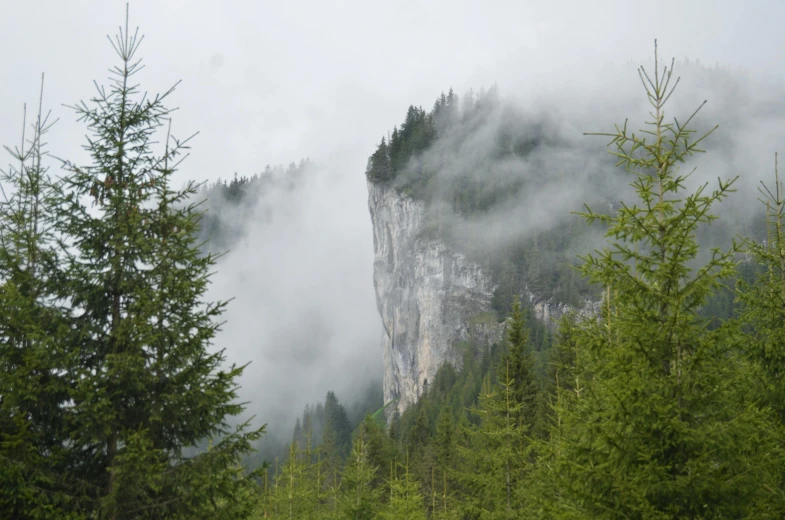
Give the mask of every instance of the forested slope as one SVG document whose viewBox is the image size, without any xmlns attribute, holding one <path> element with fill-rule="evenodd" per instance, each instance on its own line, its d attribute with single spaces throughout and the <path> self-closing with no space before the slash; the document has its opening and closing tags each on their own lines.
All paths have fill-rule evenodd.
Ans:
<svg viewBox="0 0 785 520">
<path fill-rule="evenodd" d="M 723 212 L 745 180 L 735 176 L 694 183 L 682 165 L 702 154 L 704 143 L 727 138 L 691 111 L 676 120 L 664 115 L 677 81 L 658 63 L 640 72 L 651 113 L 642 133 L 601 121 L 588 130 L 614 128 L 602 135 L 619 161 L 623 203 L 608 208 L 604 183 L 564 234 L 548 240 L 543 230 L 506 242 L 513 248 L 491 257 L 479 235 L 462 233 L 462 223 L 482 216 L 531 187 L 515 185 L 510 170 L 490 170 L 488 183 L 458 174 L 451 185 L 433 181 L 432 171 L 456 172 L 471 130 L 441 142 L 451 127 L 469 130 L 496 101 L 494 93 L 465 101 L 458 122 L 454 95 L 441 97 L 432 113 L 410 108 L 405 124 L 378 147 L 367 172 L 372 182 L 389 183 L 429 202 L 437 233 L 494 269 L 500 289 L 496 319 L 506 319 L 504 340 L 494 345 L 465 345 L 461 368 L 443 365 L 417 404 L 384 425 L 384 410 L 368 415 L 354 428 L 350 411 L 329 391 L 323 406 L 309 407 L 293 430 L 288 456 L 266 465 L 244 466 L 265 428 L 234 424 L 247 405 L 238 401 L 238 381 L 246 367 L 226 363 L 225 350 L 213 347 L 225 304 L 206 295 L 217 256 L 198 239 L 217 233 L 192 200 L 199 192 L 194 182 L 175 190 L 171 179 L 190 141 L 168 134 L 170 90 L 159 96 L 144 96 L 131 78 L 141 65 L 135 57 L 141 40 L 126 25 L 114 42 L 118 60 L 108 87 L 74 109 L 88 130 L 86 165 L 63 160 L 61 176 L 49 174 L 43 137 L 50 128 L 42 106 L 22 149 L 10 149 L 14 165 L 4 172 L 0 228 L 0 511 L 7 518 L 131 519 L 350 518 L 564 518 L 782 518 L 785 514 L 785 257 L 785 195 L 777 171 L 761 189 L 760 225 L 734 242 L 735 223 L 722 226 Z M 566 315 L 554 330 L 532 318 L 532 310 L 515 299 L 521 289 L 557 280 L 552 296 L 569 300 L 586 292 L 600 301 L 597 314 Z M 529 156 L 559 141 L 546 131 L 493 135 L 502 157 Z M 580 225 L 599 226 L 600 242 L 573 261 L 571 251 L 587 233 Z M 212 187 L 237 201 L 247 181 Z M 434 167 L 428 152 L 441 144 L 450 168 Z M 567 282 L 574 262 L 581 282 Z M 517 251 L 534 255 L 520 261 L 508 251 Z M 259 398 L 275 398 L 275 388 Z"/>
</svg>

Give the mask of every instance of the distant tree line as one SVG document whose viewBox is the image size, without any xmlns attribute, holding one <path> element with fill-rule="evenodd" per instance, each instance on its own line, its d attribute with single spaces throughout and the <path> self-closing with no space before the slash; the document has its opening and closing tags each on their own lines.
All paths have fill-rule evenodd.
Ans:
<svg viewBox="0 0 785 520">
<path fill-rule="evenodd" d="M 194 200 L 203 202 L 202 208 L 204 212 L 199 224 L 198 238 L 204 250 L 220 253 L 230 250 L 245 233 L 249 225 L 262 225 L 263 223 L 252 220 L 264 214 L 264 207 L 258 206 L 265 203 L 265 198 L 273 189 L 291 191 L 302 185 L 303 178 L 313 169 L 313 162 L 306 158 L 297 163 L 292 162 L 287 166 L 266 166 L 264 170 L 249 177 L 235 173 L 231 181 L 219 178 L 214 182 L 205 182 L 193 196 Z"/>
</svg>

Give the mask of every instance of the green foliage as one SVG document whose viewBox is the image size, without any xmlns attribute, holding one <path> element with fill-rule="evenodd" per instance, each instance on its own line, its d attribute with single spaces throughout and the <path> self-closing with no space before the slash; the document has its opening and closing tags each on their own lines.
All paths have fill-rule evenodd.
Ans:
<svg viewBox="0 0 785 520">
<path fill-rule="evenodd" d="M 750 334 L 750 340 L 745 346 L 745 351 L 754 368 L 755 389 L 761 400 L 773 410 L 777 417 L 780 428 L 785 427 L 785 385 L 782 380 L 782 374 L 785 367 L 785 237 L 784 219 L 785 213 L 785 199 L 778 172 L 777 158 L 775 154 L 775 176 L 773 189 L 762 183 L 760 190 L 766 210 L 765 223 L 768 237 L 760 242 L 748 241 L 748 251 L 762 269 L 754 283 L 744 279 L 741 284 L 740 298 L 744 305 L 743 322 Z M 772 490 L 778 499 L 769 511 L 771 518 L 785 514 L 782 500 L 785 496 L 785 474 L 780 467 L 778 487 Z"/>
<path fill-rule="evenodd" d="M 318 473 L 314 474 L 314 464 L 310 446 L 304 451 L 299 451 L 297 442 L 291 442 L 289 456 L 280 473 L 275 478 L 274 493 L 269 501 L 269 507 L 273 510 L 279 512 L 280 516 L 286 518 L 315 518 L 321 494 L 321 484 L 318 480 Z"/>
<path fill-rule="evenodd" d="M 236 381 L 243 368 L 234 366 L 224 368 L 224 353 L 210 348 L 225 303 L 204 301 L 214 257 L 200 254 L 195 239 L 201 213 L 186 200 L 197 191 L 191 182 L 181 191 L 172 191 L 171 180 L 188 142 L 166 133 L 161 156 L 153 152 L 153 140 L 170 121 L 165 102 L 174 89 L 157 96 L 143 96 L 131 78 L 142 67 L 135 57 L 141 38 L 126 26 L 112 42 L 120 60 L 108 89 L 99 87 L 93 100 L 73 107 L 90 132 L 86 148 L 91 162 L 81 167 L 65 160 L 63 178 L 50 184 L 41 165 L 42 119 L 38 121 L 31 156 L 22 161 L 21 169 L 6 178 L 17 192 L 0 215 L 8 232 L 0 257 L 3 278 L 2 305 L 10 312 L 2 317 L 2 368 L 15 370 L 23 385 L 4 378 L 0 392 L 3 405 L 3 459 L 13 451 L 11 470 L 2 476 L 15 479 L 17 494 L 2 505 L 16 518 L 46 514 L 115 518 L 236 518 L 245 516 L 250 506 L 235 499 L 246 494 L 254 480 L 245 477 L 238 463 L 264 429 L 231 428 L 226 421 L 244 410 L 236 401 Z M 189 458 L 183 451 L 210 437 L 218 439 L 211 450 Z M 31 485 L 38 489 L 36 502 L 31 503 Z"/>
<path fill-rule="evenodd" d="M 19 165 L 2 172 L 2 193 L 4 200 L 0 201 L 0 489 L 0 510 L 7 518 L 79 518 L 77 513 L 68 511 L 68 504 L 78 493 L 79 482 L 68 482 L 64 477 L 68 462 L 67 451 L 64 445 L 68 440 L 66 403 L 73 374 L 64 370 L 72 363 L 73 353 L 69 353 L 57 339 L 68 329 L 67 312 L 57 302 L 62 274 L 59 268 L 60 257 L 52 218 L 53 184 L 44 161 L 46 156 L 43 139 L 52 124 L 42 108 L 43 82 L 42 76 L 41 99 L 29 140 L 23 132 L 21 148 L 5 148 Z"/>
<path fill-rule="evenodd" d="M 418 154 L 429 148 L 436 137 L 435 114 L 426 112 L 421 108 L 410 106 L 404 122 L 399 130 L 395 128 L 389 139 L 389 144 L 384 137 L 379 146 L 369 160 L 366 175 L 370 181 L 382 183 L 393 181 L 402 171 L 413 166 L 419 170 L 420 166 L 415 165 Z"/>
<path fill-rule="evenodd" d="M 329 391 L 326 397 L 324 409 L 325 417 L 324 426 L 322 432 L 322 441 L 325 447 L 325 454 L 329 457 L 335 457 L 342 460 L 348 455 L 351 445 L 351 427 L 347 413 L 344 407 L 338 400 L 334 392 Z"/>
<path fill-rule="evenodd" d="M 746 306 L 744 320 L 753 332 L 753 340 L 747 345 L 747 352 L 759 369 L 763 378 L 763 391 L 767 402 L 778 414 L 781 422 L 785 423 L 785 386 L 782 381 L 782 375 L 785 368 L 785 289 L 785 197 L 776 166 L 774 188 L 763 185 L 761 189 L 762 201 L 766 208 L 767 238 L 762 242 L 749 242 L 748 250 L 764 269 L 752 283 L 746 279 L 743 284 L 742 299 Z"/>
<path fill-rule="evenodd" d="M 673 91 L 670 69 L 660 73 L 656 53 L 654 78 L 640 70 L 653 111 L 649 128 L 638 134 L 629 134 L 625 125 L 610 135 L 620 164 L 634 175 L 633 185 L 641 201 L 635 205 L 623 204 L 615 216 L 599 215 L 588 209 L 584 216 L 589 223 L 598 219 L 608 226 L 609 247 L 583 258 L 582 275 L 607 288 L 601 318 L 589 317 L 580 320 L 569 329 L 576 348 L 577 380 L 573 390 L 559 392 L 558 421 L 552 435 L 551 460 L 541 462 L 553 468 L 553 491 L 545 503 L 565 517 L 620 518 L 705 518 L 756 517 L 774 482 L 771 457 L 775 433 L 766 411 L 755 407 L 748 391 L 749 371 L 739 354 L 743 341 L 738 325 L 730 320 L 714 330 L 707 330 L 707 321 L 699 316 L 699 309 L 726 278 L 734 274 L 736 246 L 725 252 L 715 249 L 707 263 L 693 270 L 689 265 L 698 255 L 697 227 L 715 219 L 709 209 L 728 195 L 733 182 L 718 181 L 717 189 L 707 194 L 705 184 L 689 195 L 682 195 L 687 176 L 680 173 L 677 165 L 696 152 L 705 135 L 696 139 L 688 129 L 692 116 L 684 123 L 664 121 L 664 106 Z"/>
<path fill-rule="evenodd" d="M 486 379 L 479 403 L 472 411 L 480 418 L 479 425 L 470 427 L 463 443 L 459 444 L 460 461 L 456 475 L 463 492 L 462 506 L 470 517 L 480 519 L 511 518 L 517 516 L 524 508 L 520 493 L 525 477 L 531 469 L 527 453 L 530 449 L 526 434 L 528 427 L 521 419 L 525 414 L 525 406 L 519 399 L 508 359 L 502 370 L 503 377 L 494 390 Z"/>
<path fill-rule="evenodd" d="M 652 125 L 640 135 L 628 134 L 625 126 L 612 135 L 616 154 L 633 178 L 639 202 L 623 204 L 615 215 L 598 214 L 589 209 L 581 217 L 601 223 L 609 239 L 609 247 L 583 257 L 573 282 L 558 274 L 567 242 L 541 235 L 487 259 L 500 283 L 493 299 L 496 315 L 481 314 L 469 320 L 474 326 L 507 318 L 507 339 L 501 346 L 455 345 L 464 350 L 460 366 L 442 365 L 416 404 L 389 417 L 387 433 L 369 416 L 356 434 L 353 453 L 324 485 L 319 510 L 324 518 L 370 517 L 385 518 L 782 518 L 785 495 L 782 436 L 783 391 L 780 384 L 783 319 L 781 232 L 782 198 L 776 189 L 769 195 L 769 240 L 750 247 L 751 258 L 765 266 L 763 275 L 756 262 L 739 262 L 741 248 L 723 237 L 730 228 L 716 224 L 710 211 L 732 191 L 732 182 L 721 182 L 710 194 L 705 185 L 688 194 L 677 166 L 697 151 L 699 142 L 685 124 L 665 122 L 663 111 L 670 75 L 656 69 L 653 79 L 641 72 L 654 108 Z M 578 288 L 580 275 L 606 291 L 595 313 L 567 313 L 555 331 L 535 320 L 533 309 L 518 302 L 522 283 Z M 409 175 L 419 167 L 417 151 L 391 182 L 419 197 L 426 188 Z M 449 115 L 432 116 L 437 133 L 482 113 L 462 118 L 454 102 Z M 736 300 L 730 284 L 746 280 L 741 301 Z M 398 128 L 384 143 L 388 160 L 392 141 L 402 143 Z M 390 467 L 389 480 L 382 480 L 379 469 Z M 697 243 L 718 245 L 705 254 Z M 579 237 L 585 232 L 571 225 L 570 236 Z M 446 95 L 435 105 L 444 111 Z M 335 450 L 328 434 L 326 451 Z M 564 273 L 571 272 L 570 262 L 563 262 Z M 442 232 L 437 218 L 433 229 Z"/>
<path fill-rule="evenodd" d="M 40 107 L 31 138 L 9 152 L 16 164 L 3 173 L 0 224 L 0 516 L 11 518 L 365 519 L 654 518 L 782 518 L 785 513 L 785 384 L 781 381 L 785 366 L 785 198 L 775 165 L 775 188 L 762 187 L 767 237 L 749 241 L 749 261 L 739 262 L 741 247 L 727 242 L 730 226 L 705 226 L 717 218 L 710 212 L 733 191 L 733 181 L 722 181 L 710 193 L 705 184 L 688 194 L 679 165 L 698 152 L 703 139 L 687 128 L 693 121 L 665 123 L 664 107 L 675 86 L 667 69 L 640 73 L 654 112 L 646 130 L 634 135 L 624 125 L 611 134 L 614 155 L 632 176 L 638 200 L 607 216 L 588 209 L 581 217 L 604 226 L 609 246 L 581 258 L 580 279 L 567 256 L 586 234 L 571 221 L 557 232 L 533 235 L 492 253 L 461 241 L 438 212 L 428 214 L 430 237 L 451 240 L 492 272 L 497 288 L 492 298 L 494 312 L 473 316 L 468 325 L 488 325 L 507 320 L 507 338 L 502 345 L 465 345 L 461 366 L 442 365 L 418 402 L 386 424 L 378 391 L 348 410 L 333 392 L 298 418 L 284 462 L 249 473 L 241 465 L 264 430 L 229 424 L 244 408 L 236 402 L 236 382 L 244 367 L 224 367 L 224 351 L 211 349 L 225 303 L 204 301 L 215 256 L 200 241 L 224 234 L 220 218 L 205 219 L 194 203 L 195 184 L 172 190 L 172 177 L 190 143 L 170 136 L 169 92 L 145 97 L 132 82 L 140 39 L 125 27 L 113 43 L 120 58 L 111 85 L 74 109 L 90 131 L 87 166 L 64 162 L 65 175 L 57 183 L 48 176 L 42 137 L 51 126 Z M 478 96 L 441 95 L 430 112 L 410 106 L 403 124 L 384 139 L 369 161 L 368 177 L 431 203 L 438 192 L 457 215 L 469 218 L 487 213 L 523 188 L 523 184 L 501 185 L 496 177 L 458 176 L 452 186 L 436 188 L 434 165 L 422 159 L 438 141 L 461 131 L 466 139 L 499 104 L 495 88 Z M 591 286 L 606 288 L 598 315 L 565 315 L 555 333 L 517 300 L 525 290 L 575 304 L 592 295 Z M 202 195 L 238 207 L 249 204 L 273 177 L 270 168 L 263 175 L 212 185 Z M 504 123 L 497 137 L 497 158 L 531 155 L 548 137 L 536 128 L 521 132 Z M 290 165 L 286 181 L 293 183 L 308 164 Z M 152 142 L 166 128 L 159 154 Z M 707 255 L 698 244 L 712 245 Z"/>
<path fill-rule="evenodd" d="M 374 478 L 379 468 L 371 465 L 369 458 L 369 450 L 365 431 L 362 430 L 353 442 L 351 454 L 341 478 L 341 489 L 340 508 L 343 518 L 349 518 L 357 520 L 370 520 L 374 517 L 379 507 L 381 489 L 373 486 Z"/>
<path fill-rule="evenodd" d="M 423 504 L 423 498 L 419 490 L 419 484 L 409 470 L 408 459 L 405 464 L 399 464 L 398 471 L 395 471 L 394 465 L 391 465 L 391 473 L 389 483 L 389 501 L 386 506 L 382 511 L 378 518 L 383 519 L 395 520 L 399 519 L 414 520 L 424 520 L 427 518 Z"/>
<path fill-rule="evenodd" d="M 523 316 L 518 299 L 513 302 L 512 312 L 507 332 L 507 337 L 509 352 L 505 355 L 500 371 L 509 382 L 512 402 L 515 406 L 514 419 L 524 431 L 532 431 L 537 415 L 538 393 L 538 386 L 534 370 L 532 356 L 528 346 L 528 332 L 525 328 Z"/>
</svg>

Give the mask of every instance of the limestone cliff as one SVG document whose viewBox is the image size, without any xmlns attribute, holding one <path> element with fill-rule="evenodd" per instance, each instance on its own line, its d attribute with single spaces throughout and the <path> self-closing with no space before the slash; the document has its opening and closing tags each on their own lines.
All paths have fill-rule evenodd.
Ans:
<svg viewBox="0 0 785 520">
<path fill-rule="evenodd" d="M 375 257 L 374 266 L 374 281 L 378 309 L 384 326 L 382 342 L 384 359 L 384 391 L 385 403 L 397 399 L 399 411 L 416 401 L 426 380 L 432 380 L 439 366 L 446 361 L 457 363 L 461 354 L 456 347 L 462 340 L 485 344 L 500 340 L 503 328 L 492 315 L 490 303 L 494 288 L 492 281 L 479 266 L 467 260 L 463 255 L 451 251 L 440 241 L 426 236 L 423 232 L 425 208 L 423 203 L 401 194 L 392 188 L 369 182 L 369 207 L 372 219 Z"/>
<path fill-rule="evenodd" d="M 461 254 L 451 250 L 441 241 L 426 232 L 426 209 L 423 202 L 402 194 L 388 185 L 368 182 L 369 206 L 372 221 L 374 250 L 374 281 L 377 305 L 384 328 L 382 342 L 384 361 L 384 403 L 397 400 L 400 412 L 414 403 L 421 393 L 426 380 L 432 381 L 440 365 L 447 361 L 459 366 L 461 358 L 460 345 L 465 342 L 480 346 L 500 341 L 504 332 L 504 324 L 499 324 L 490 304 L 495 287 L 493 280 L 481 267 Z M 564 304 L 544 300 L 529 291 L 520 296 L 531 305 L 538 319 L 551 323 L 569 309 Z M 592 312 L 597 303 L 588 302 L 580 312 Z"/>
</svg>

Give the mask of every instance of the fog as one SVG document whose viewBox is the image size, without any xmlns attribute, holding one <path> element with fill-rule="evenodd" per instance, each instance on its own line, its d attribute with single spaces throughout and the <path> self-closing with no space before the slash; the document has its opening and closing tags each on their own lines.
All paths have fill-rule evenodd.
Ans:
<svg viewBox="0 0 785 520">
<path fill-rule="evenodd" d="M 572 214 L 588 204 L 601 213 L 637 197 L 629 185 L 635 176 L 615 166 L 617 158 L 608 153 L 611 137 L 589 133 L 615 134 L 627 122 L 628 135 L 649 129 L 653 111 L 637 69 L 655 78 L 653 44 L 650 57 L 637 65 L 628 64 L 598 67 L 596 75 L 536 94 L 500 88 L 499 101 L 484 101 L 495 108 L 480 110 L 481 115 L 466 117 L 440 134 L 438 141 L 415 161 L 426 171 L 435 172 L 429 189 L 436 193 L 431 205 L 458 240 L 478 250 L 499 247 L 563 225 Z M 665 107 L 665 123 L 685 122 L 691 117 L 692 140 L 709 134 L 699 147 L 707 153 L 692 154 L 680 168 L 681 174 L 690 174 L 685 184 L 688 191 L 707 183 L 709 189 L 717 188 L 717 179 L 729 180 L 738 177 L 733 195 L 716 210 L 735 222 L 737 228 L 754 227 L 753 219 L 761 220 L 762 208 L 757 202 L 759 183 L 773 184 L 774 153 L 785 145 L 785 104 L 781 100 L 785 84 L 765 75 L 718 66 L 707 67 L 690 60 L 674 61 L 661 50 L 657 73 L 673 70 L 671 84 L 676 89 Z M 468 222 L 450 208 L 449 190 L 455 183 L 467 180 L 500 192 L 515 193 Z M 509 135 L 521 143 L 535 136 L 539 143 L 527 155 L 508 154 L 500 159 L 500 135 Z M 518 192 L 520 182 L 526 187 Z"/>
<path fill-rule="evenodd" d="M 241 395 L 258 421 L 289 428 L 294 414 L 332 388 L 344 401 L 381 373 L 380 328 L 372 286 L 373 249 L 364 173 L 367 159 L 382 136 L 402 120 L 409 103 L 429 109 L 438 93 L 453 86 L 458 93 L 499 84 L 503 106 L 523 114 L 522 121 L 546 122 L 555 137 L 553 146 L 536 157 L 505 164 L 490 163 L 487 154 L 503 113 L 498 112 L 445 162 L 445 151 L 437 147 L 424 159 L 446 164 L 445 175 L 458 167 L 513 176 L 548 174 L 536 190 L 501 207 L 499 211 L 465 228 L 469 237 L 491 236 L 496 243 L 561 224 L 563 213 L 597 194 L 587 176 L 608 170 L 604 138 L 582 136 L 586 131 L 609 131 L 628 116 L 632 128 L 639 128 L 646 117 L 646 99 L 634 68 L 643 63 L 651 71 L 652 42 L 658 37 L 662 59 L 697 60 L 723 69 L 710 74 L 689 65 L 676 70 L 684 78 L 668 112 L 681 118 L 708 98 L 698 122 L 706 128 L 719 123 L 692 183 L 740 175 L 742 182 L 729 204 L 735 218 L 754 217 L 756 181 L 772 175 L 773 155 L 785 142 L 781 96 L 785 54 L 780 25 L 785 16 L 783 2 L 667 1 L 651 6 L 621 1 L 569 2 L 539 1 L 323 2 L 133 0 L 130 23 L 147 35 L 140 51 L 148 67 L 137 78 L 152 93 L 183 80 L 172 98 L 178 107 L 173 125 L 179 136 L 201 131 L 177 178 L 203 181 L 257 173 L 266 166 L 311 157 L 317 166 L 295 189 L 269 191 L 248 210 L 242 238 L 218 264 L 210 297 L 232 299 L 216 347 L 226 347 L 229 360 L 250 364 L 241 381 Z M 41 71 L 46 73 L 46 99 L 60 121 L 49 135 L 51 153 L 80 163 L 85 130 L 65 106 L 92 95 L 92 79 L 105 82 L 106 70 L 116 62 L 104 35 L 113 33 L 124 17 L 124 1 L 2 0 L 0 71 L 0 143 L 17 143 L 23 102 L 34 103 Z"/>
<path fill-rule="evenodd" d="M 261 189 L 251 195 L 249 204 L 238 206 L 215 198 L 209 199 L 209 212 L 219 215 L 239 237 L 219 260 L 209 298 L 230 301 L 217 345 L 226 349 L 227 360 L 241 365 L 250 361 L 241 382 L 240 397 L 249 403 L 247 415 L 256 414 L 256 423 L 267 423 L 272 435 L 290 434 L 296 416 L 302 412 L 305 404 L 323 401 L 327 390 L 334 390 L 345 405 L 351 405 L 371 383 L 381 384 L 381 327 L 377 312 L 372 281 L 373 257 L 365 186 L 344 173 L 348 168 L 339 157 L 332 157 L 328 165 L 312 165 L 293 178 L 280 171 Z"/>
</svg>

